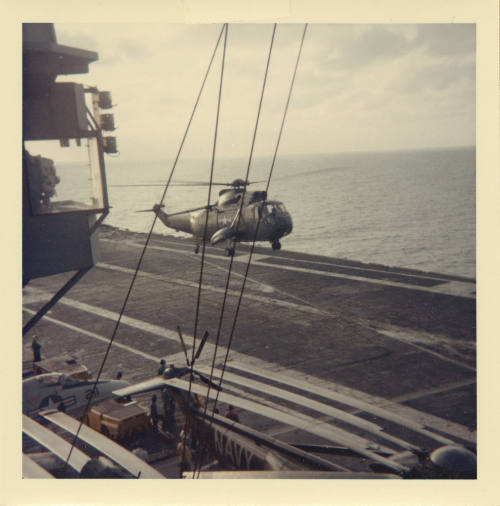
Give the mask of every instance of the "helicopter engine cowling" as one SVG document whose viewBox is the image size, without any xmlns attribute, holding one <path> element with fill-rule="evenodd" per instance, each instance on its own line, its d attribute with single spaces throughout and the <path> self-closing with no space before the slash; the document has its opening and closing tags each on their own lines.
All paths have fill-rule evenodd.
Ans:
<svg viewBox="0 0 500 506">
<path fill-rule="evenodd" d="M 210 239 L 210 244 L 215 245 L 234 236 L 236 232 L 234 228 L 232 227 L 223 227 L 215 232 Z"/>
</svg>

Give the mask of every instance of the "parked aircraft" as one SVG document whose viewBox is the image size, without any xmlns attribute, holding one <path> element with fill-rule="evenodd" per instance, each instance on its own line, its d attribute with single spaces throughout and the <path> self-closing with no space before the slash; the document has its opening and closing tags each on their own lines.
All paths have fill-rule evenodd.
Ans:
<svg viewBox="0 0 500 506">
<path fill-rule="evenodd" d="M 29 416 L 33 416 L 43 410 L 52 408 L 67 411 L 74 411 L 85 407 L 91 394 L 95 382 L 87 380 L 78 380 L 61 373 L 48 373 L 31 377 L 23 380 L 23 393 L 22 408 L 23 412 Z M 106 398 L 111 397 L 113 391 L 128 386 L 128 382 L 121 380 L 99 380 L 93 399 L 93 402 L 101 401 Z"/>
</svg>

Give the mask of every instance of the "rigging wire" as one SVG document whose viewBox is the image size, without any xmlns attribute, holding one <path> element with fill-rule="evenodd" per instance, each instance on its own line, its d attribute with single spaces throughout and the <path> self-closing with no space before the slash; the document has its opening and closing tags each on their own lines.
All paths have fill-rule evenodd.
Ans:
<svg viewBox="0 0 500 506">
<path fill-rule="evenodd" d="M 204 231 L 203 235 L 201 260 L 198 291 L 196 311 L 193 336 L 192 361 L 194 361 L 195 347 L 199 317 L 199 313 L 201 298 L 201 292 L 204 269 L 204 263 L 206 247 L 206 234 L 208 226 L 209 211 L 211 196 L 214 167 L 219 122 L 221 101 L 225 61 L 227 41 L 228 25 L 225 23 L 225 32 L 221 68 L 221 72 L 218 97 L 214 136 L 210 173 L 207 197 L 207 211 L 205 217 Z"/>
<path fill-rule="evenodd" d="M 240 307 L 250 266 L 261 221 L 261 215 L 259 212 L 259 217 L 254 235 L 246 268 L 235 313 L 225 356 L 218 384 L 219 388 L 217 392 L 210 421 L 210 426 L 212 424 L 220 390 L 233 338 Z M 308 25 L 305 23 L 292 78 L 276 144 L 266 186 L 266 193 L 269 188 L 281 139 L 295 81 Z M 215 360 L 220 330 L 222 323 L 222 314 L 221 314 L 215 350 L 212 362 L 210 380 L 213 380 L 213 373 L 215 366 Z M 225 304 L 227 291 L 229 286 L 229 278 L 232 271 L 229 270 L 223 304 Z M 210 385 L 208 385 L 204 416 L 206 413 L 206 408 L 209 399 Z M 251 160 L 250 159 L 247 171 L 247 181 Z M 198 477 L 201 470 L 201 462 L 199 462 Z M 273 32 L 273 41 L 276 27 L 275 24 Z M 230 268 L 231 270 L 233 257 L 231 257 Z M 270 60 L 272 45 L 272 41 L 269 56 Z M 224 312 L 224 305 L 221 312 Z M 242 197 L 240 207 L 243 201 Z M 267 68 L 266 70 L 266 78 L 267 76 Z M 257 123 L 255 128 L 257 129 Z"/>
<path fill-rule="evenodd" d="M 206 243 L 206 233 L 208 228 L 209 210 L 210 205 L 212 185 L 217 141 L 220 112 L 226 52 L 228 29 L 228 24 L 225 24 L 225 31 L 222 58 L 217 108 L 215 125 L 213 146 L 210 173 L 207 198 L 207 207 L 203 235 L 201 260 L 196 310 L 193 336 L 192 355 L 190 366 L 189 386 L 188 393 L 188 399 L 190 398 L 193 379 L 193 367 L 195 359 L 196 343 L 201 297 L 205 259 Z M 183 452 L 185 451 L 187 435 L 185 429 L 183 439 Z M 181 459 L 181 472 L 182 474 L 184 461 Z"/>
<path fill-rule="evenodd" d="M 153 221 L 134 273 L 113 331 L 106 350 L 101 364 L 87 402 L 85 409 L 74 437 L 64 467 L 67 467 L 75 444 L 78 438 L 82 426 L 96 392 L 98 383 L 123 315 L 129 299 L 149 243 L 158 217 L 156 212 Z M 189 119 L 178 151 L 160 200 L 160 206 L 163 204 L 167 191 L 190 128 L 195 113 L 198 105 L 209 73 L 223 33 L 225 24 L 223 25 L 218 38 L 203 80 L 195 103 Z"/>
<path fill-rule="evenodd" d="M 273 27 L 272 35 L 267 59 L 265 72 L 261 91 L 257 115 L 253 135 L 248 163 L 246 172 L 245 181 L 248 181 L 250 169 L 253 157 L 253 153 L 259 124 L 264 94 L 266 87 L 272 53 L 276 31 L 277 24 L 275 23 Z M 215 366 L 216 357 L 221 331 L 229 286 L 234 259 L 231 255 L 226 282 L 225 291 L 220 313 L 217 333 L 211 367 L 210 382 L 213 380 L 213 373 Z M 237 231 L 241 217 L 241 212 L 246 192 L 246 186 L 245 184 L 237 213 L 238 217 L 235 229 Z M 206 415 L 208 404 L 211 384 L 209 382 L 207 389 L 207 393 L 205 401 L 204 416 Z M 201 455 L 198 454 L 195 468 L 198 467 L 198 477 L 201 467 Z M 218 396 L 218 392 L 217 394 L 213 409 L 215 411 Z M 209 427 L 211 426 L 213 419 L 213 412 L 212 415 Z M 193 473 L 193 479 L 196 472 L 196 468 Z M 220 386 L 222 378 L 218 385 Z"/>
</svg>

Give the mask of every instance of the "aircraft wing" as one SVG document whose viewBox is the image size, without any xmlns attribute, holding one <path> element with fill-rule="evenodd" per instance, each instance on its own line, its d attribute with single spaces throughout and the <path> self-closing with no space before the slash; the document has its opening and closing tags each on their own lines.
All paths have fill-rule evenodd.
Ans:
<svg viewBox="0 0 500 506">
<path fill-rule="evenodd" d="M 166 379 L 160 376 L 160 377 L 155 378 L 138 383 L 133 385 L 118 389 L 113 391 L 113 395 L 121 397 L 147 392 L 160 389 L 168 386 L 172 379 Z"/>
</svg>

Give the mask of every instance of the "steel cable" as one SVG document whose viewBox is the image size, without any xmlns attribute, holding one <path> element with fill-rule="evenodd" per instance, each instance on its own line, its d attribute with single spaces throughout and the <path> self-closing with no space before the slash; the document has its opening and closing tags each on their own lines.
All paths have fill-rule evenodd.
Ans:
<svg viewBox="0 0 500 506">
<path fill-rule="evenodd" d="M 228 24 L 225 24 L 225 32 L 222 57 L 221 70 L 215 127 L 210 173 L 207 200 L 207 208 L 203 233 L 202 250 L 198 288 L 197 301 L 194 327 L 193 338 L 192 355 L 190 367 L 190 372 L 188 394 L 188 399 L 190 398 L 193 379 L 193 368 L 195 357 L 197 332 L 201 299 L 201 294 L 205 261 L 206 241 L 206 234 L 208 227 L 209 209 L 211 197 L 211 193 L 216 150 L 222 91 L 222 90 L 227 42 Z M 186 448 L 187 431 L 185 429 L 183 439 L 183 448 Z M 181 462 L 181 474 L 182 470 L 183 462 Z"/>
</svg>

